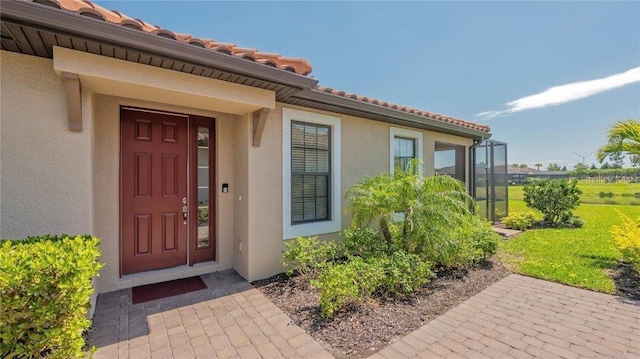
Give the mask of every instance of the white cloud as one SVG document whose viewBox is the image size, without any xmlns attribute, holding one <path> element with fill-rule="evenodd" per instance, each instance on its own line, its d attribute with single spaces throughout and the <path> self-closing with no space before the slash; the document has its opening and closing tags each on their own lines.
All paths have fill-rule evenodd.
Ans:
<svg viewBox="0 0 640 359">
<path fill-rule="evenodd" d="M 475 116 L 478 117 L 489 119 L 513 113 L 560 104 L 584 98 L 613 89 L 637 82 L 640 82 L 640 66 L 624 72 L 612 75 L 604 78 L 592 80 L 576 82 L 549 88 L 542 92 L 515 100 L 507 103 L 505 110 L 489 111 L 480 112 Z"/>
</svg>

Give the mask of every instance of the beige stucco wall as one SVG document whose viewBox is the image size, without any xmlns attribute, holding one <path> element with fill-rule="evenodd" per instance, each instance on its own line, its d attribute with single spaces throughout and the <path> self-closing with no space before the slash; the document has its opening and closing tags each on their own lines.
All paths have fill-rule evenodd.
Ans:
<svg viewBox="0 0 640 359">
<path fill-rule="evenodd" d="M 248 204 L 249 232 L 247 245 L 251 247 L 248 273 L 245 277 L 251 280 L 261 279 L 282 272 L 281 260 L 284 247 L 282 223 L 282 179 L 282 108 L 285 107 L 337 117 L 341 118 L 341 156 L 342 228 L 350 226 L 350 215 L 343 210 L 347 205 L 344 197 L 351 186 L 361 181 L 367 176 L 373 176 L 389 172 L 390 127 L 417 130 L 412 128 L 392 125 L 362 118 L 278 103 L 275 110 L 271 111 L 268 116 L 260 147 L 250 147 L 248 151 Z M 434 163 L 435 142 L 443 142 L 467 146 L 472 146 L 473 140 L 431 131 L 420 131 L 423 135 L 423 149 L 424 173 L 427 177 L 435 174 Z M 340 239 L 338 232 L 319 236 L 324 240 Z M 249 131 L 251 126 L 246 126 L 235 130 Z"/>
<path fill-rule="evenodd" d="M 91 176 L 91 153 L 90 149 L 92 128 L 90 121 L 83 121 L 84 132 L 73 132 L 68 130 L 66 100 L 63 83 L 53 69 L 52 60 L 0 50 L 0 109 L 0 238 L 17 238 L 47 233 L 58 233 L 81 234 L 91 232 L 92 195 Z"/>
<path fill-rule="evenodd" d="M 233 222 L 234 190 L 234 156 L 233 139 L 235 122 L 238 116 L 207 111 L 103 95 L 95 95 L 95 140 L 94 147 L 95 155 L 94 162 L 95 166 L 94 187 L 95 198 L 94 207 L 94 234 L 101 238 L 102 261 L 106 264 L 96 282 L 99 291 L 104 292 L 157 281 L 158 277 L 167 280 L 231 268 L 233 264 L 233 236 L 234 226 Z M 216 251 L 217 255 L 216 262 L 205 265 L 188 266 L 126 276 L 120 279 L 119 274 L 119 141 L 120 106 L 129 106 L 211 117 L 216 118 L 216 184 L 216 210 L 217 216 Z M 221 193 L 221 183 L 229 183 L 229 193 Z"/>
<path fill-rule="evenodd" d="M 234 234 L 233 249 L 234 267 L 239 274 L 246 278 L 250 278 L 249 267 L 249 256 L 250 252 L 249 229 L 252 224 L 249 217 L 249 204 L 251 199 L 249 195 L 249 152 L 251 144 L 250 139 L 251 129 L 249 115 L 238 118 L 235 124 L 233 136 L 234 158 L 233 170 L 235 182 L 233 216 Z"/>
<path fill-rule="evenodd" d="M 132 62 L 54 46 L 54 69 L 58 72 L 67 72 L 78 74 L 84 87 L 90 87 L 96 93 L 186 107 L 243 115 L 249 112 L 266 107 L 272 109 L 275 105 L 275 92 L 267 90 L 204 77 Z"/>
</svg>

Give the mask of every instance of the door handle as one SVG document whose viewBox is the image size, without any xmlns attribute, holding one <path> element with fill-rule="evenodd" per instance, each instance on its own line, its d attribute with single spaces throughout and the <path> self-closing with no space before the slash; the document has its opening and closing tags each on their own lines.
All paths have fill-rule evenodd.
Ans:
<svg viewBox="0 0 640 359">
<path fill-rule="evenodd" d="M 183 216 L 184 221 L 185 219 L 185 223 L 186 225 L 186 220 L 188 215 L 187 196 L 183 197 L 182 202 L 184 204 L 182 208 Z"/>
</svg>

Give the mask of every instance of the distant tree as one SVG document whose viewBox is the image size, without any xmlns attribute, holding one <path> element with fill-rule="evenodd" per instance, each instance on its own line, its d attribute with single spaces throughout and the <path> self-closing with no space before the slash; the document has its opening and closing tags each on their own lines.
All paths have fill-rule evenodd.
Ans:
<svg viewBox="0 0 640 359">
<path fill-rule="evenodd" d="M 539 172 L 540 168 L 543 164 L 541 163 L 536 163 L 534 166 L 536 167 Z"/>
<path fill-rule="evenodd" d="M 514 163 L 510 165 L 514 167 L 519 167 L 519 164 L 515 163 Z"/>
<path fill-rule="evenodd" d="M 528 168 L 528 165 L 526 164 L 521 164 L 517 167 L 522 168 L 526 168 L 524 169 Z"/>
<path fill-rule="evenodd" d="M 620 163 L 610 156 L 618 154 L 640 155 L 640 120 L 633 119 L 629 118 L 629 119 L 619 121 L 612 124 L 608 131 L 607 135 L 608 143 L 602 147 L 597 152 L 597 158 L 601 164 L 608 156 L 613 162 Z"/>
<path fill-rule="evenodd" d="M 593 170 L 596 170 L 597 168 L 595 164 L 592 164 L 591 168 L 589 169 Z"/>
<path fill-rule="evenodd" d="M 579 163 L 575 165 L 574 168 L 577 173 L 580 174 L 584 173 L 585 171 L 589 169 L 590 168 L 586 165 L 582 163 Z"/>
<path fill-rule="evenodd" d="M 608 162 L 606 162 L 599 168 L 603 169 L 607 169 L 611 168 Z"/>
<path fill-rule="evenodd" d="M 560 166 L 556 163 L 551 163 L 547 166 L 546 170 L 549 171 L 559 171 L 561 170 Z"/>
<path fill-rule="evenodd" d="M 635 155 L 630 157 L 631 165 L 631 166 L 635 168 L 636 167 L 640 167 L 640 155 Z"/>
<path fill-rule="evenodd" d="M 566 165 L 562 167 L 560 171 L 566 172 L 567 170 Z"/>
</svg>

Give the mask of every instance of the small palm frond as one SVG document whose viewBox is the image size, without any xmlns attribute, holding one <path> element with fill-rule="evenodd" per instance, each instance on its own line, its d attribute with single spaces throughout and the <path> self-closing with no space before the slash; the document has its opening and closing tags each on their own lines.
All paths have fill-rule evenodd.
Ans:
<svg viewBox="0 0 640 359">
<path fill-rule="evenodd" d="M 597 157 L 599 162 L 603 162 L 606 157 L 612 154 L 619 153 L 627 153 L 631 155 L 640 155 L 640 120 L 630 119 L 626 119 L 615 123 L 610 127 L 607 133 L 608 143 L 597 151 Z"/>
</svg>

